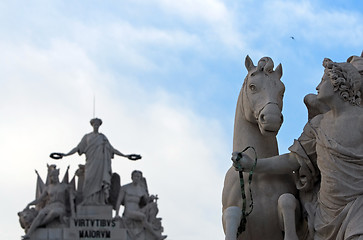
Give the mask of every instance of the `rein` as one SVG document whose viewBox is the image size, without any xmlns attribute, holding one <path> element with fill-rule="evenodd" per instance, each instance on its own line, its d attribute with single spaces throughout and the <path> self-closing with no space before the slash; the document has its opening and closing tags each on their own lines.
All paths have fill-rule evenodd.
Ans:
<svg viewBox="0 0 363 240">
<path fill-rule="evenodd" d="M 247 216 L 249 216 L 251 213 L 253 209 L 253 200 L 251 187 L 253 172 L 256 166 L 257 162 L 257 155 L 256 151 L 252 146 L 248 146 L 240 153 L 238 153 L 237 162 L 237 168 L 239 172 L 242 200 L 243 205 L 242 206 L 242 215 L 240 224 L 238 228 L 237 235 L 237 239 L 240 234 L 246 230 Z M 245 190 L 245 185 L 243 175 L 243 168 L 241 165 L 240 160 L 242 157 L 242 153 L 248 150 L 250 148 L 254 151 L 255 157 L 255 161 L 249 173 L 248 182 L 248 187 L 250 195 L 250 198 L 249 211 L 246 211 L 246 206 L 247 202 Z"/>
</svg>

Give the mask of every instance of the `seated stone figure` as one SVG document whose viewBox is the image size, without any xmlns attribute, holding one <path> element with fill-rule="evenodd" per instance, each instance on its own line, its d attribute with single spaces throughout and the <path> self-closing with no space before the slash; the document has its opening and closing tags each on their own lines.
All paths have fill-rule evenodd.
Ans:
<svg viewBox="0 0 363 240">
<path fill-rule="evenodd" d="M 123 221 L 126 227 L 131 238 L 132 239 L 140 239 L 136 236 L 140 234 L 140 228 L 146 230 L 146 234 L 150 235 L 151 239 L 164 239 L 167 237 L 160 234 L 163 230 L 161 223 L 161 219 L 156 217 L 158 210 L 157 203 L 153 200 L 157 200 L 157 196 L 149 195 L 145 178 L 143 178 L 141 171 L 136 170 L 132 172 L 132 183 L 127 184 L 121 187 L 118 199 L 116 206 L 116 218 L 120 218 L 119 215 L 120 204 L 124 205 Z"/>
<path fill-rule="evenodd" d="M 363 110 L 361 101 L 363 86 L 362 67 L 358 57 L 348 59 L 348 62 L 342 63 L 333 62 L 329 59 L 324 59 L 323 64 L 325 68 L 323 77 L 317 88 L 318 93 L 316 99 L 328 107 L 322 114 L 315 115 L 305 126 L 302 134 L 289 149 L 292 152 L 282 155 L 258 160 L 255 173 L 268 173 L 277 174 L 293 172 L 296 174 L 296 185 L 300 192 L 300 200 L 306 214 L 309 226 L 309 239 L 320 240 L 363 240 L 363 123 Z M 255 162 L 244 153 L 233 153 L 232 158 L 237 169 L 240 163 L 244 171 L 249 172 Z"/>
<path fill-rule="evenodd" d="M 69 194 L 68 184 L 64 184 L 59 182 L 59 169 L 56 169 L 56 165 L 49 165 L 48 168 L 48 177 L 49 183 L 45 187 L 41 195 L 36 199 L 28 204 L 22 213 L 19 213 L 20 218 L 26 218 L 28 219 L 24 219 L 26 234 L 21 238 L 25 239 L 29 239 L 31 234 L 39 227 L 52 223 L 53 221 L 58 220 L 62 223 L 64 223 L 64 218 L 66 215 L 66 201 Z M 44 201 L 44 206 L 37 211 L 34 208 L 30 209 L 28 208 L 32 205 L 37 205 Z M 30 220 L 27 216 L 30 215 L 27 213 L 31 213 L 34 219 Z M 38 213 L 34 213 L 35 210 Z"/>
</svg>

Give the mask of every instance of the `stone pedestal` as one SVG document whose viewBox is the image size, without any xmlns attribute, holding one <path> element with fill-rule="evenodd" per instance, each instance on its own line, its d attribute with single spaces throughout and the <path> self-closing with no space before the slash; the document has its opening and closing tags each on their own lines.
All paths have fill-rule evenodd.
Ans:
<svg viewBox="0 0 363 240">
<path fill-rule="evenodd" d="M 107 206 L 77 206 L 77 212 L 76 217 L 71 217 L 69 220 L 69 226 L 65 227 L 53 228 L 40 228 L 35 231 L 31 236 L 30 240 L 81 240 L 92 239 L 127 240 L 126 229 L 121 226 L 119 221 L 112 219 L 112 206 L 105 205 Z"/>
<path fill-rule="evenodd" d="M 112 217 L 112 206 L 110 205 L 103 205 L 99 206 L 77 206 L 76 212 L 77 218 L 90 218 L 95 219 L 93 218 L 100 219 L 111 219 Z"/>
</svg>

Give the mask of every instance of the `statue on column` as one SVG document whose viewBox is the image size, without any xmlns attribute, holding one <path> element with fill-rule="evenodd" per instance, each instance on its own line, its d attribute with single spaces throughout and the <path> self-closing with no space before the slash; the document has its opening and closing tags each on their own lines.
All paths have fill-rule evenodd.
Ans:
<svg viewBox="0 0 363 240">
<path fill-rule="evenodd" d="M 86 134 L 78 145 L 69 152 L 65 154 L 63 153 L 52 153 L 50 157 L 58 159 L 71 155 L 77 152 L 79 155 L 84 154 L 86 155 L 86 159 L 83 188 L 82 191 L 83 197 L 82 205 L 102 205 L 107 204 L 110 194 L 112 172 L 111 167 L 111 159 L 116 155 L 127 158 L 130 160 L 136 160 L 141 159 L 141 155 L 131 154 L 125 155 L 113 147 L 108 140 L 105 135 L 99 132 L 99 128 L 102 124 L 102 120 L 94 117 L 90 122 L 93 128 L 93 132 Z"/>
</svg>

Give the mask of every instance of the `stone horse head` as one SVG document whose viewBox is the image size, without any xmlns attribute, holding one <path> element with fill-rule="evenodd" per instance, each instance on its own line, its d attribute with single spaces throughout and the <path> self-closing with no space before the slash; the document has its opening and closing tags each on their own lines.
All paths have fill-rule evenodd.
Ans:
<svg viewBox="0 0 363 240">
<path fill-rule="evenodd" d="M 260 59 L 257 66 L 254 65 L 250 57 L 248 55 L 245 60 L 245 65 L 248 72 L 243 84 L 241 93 L 242 95 L 242 110 L 247 121 L 257 124 L 262 135 L 267 136 L 276 136 L 283 122 L 282 110 L 283 104 L 283 97 L 285 89 L 284 85 L 281 81 L 282 73 L 282 67 L 280 63 L 273 71 L 274 65 L 272 59 L 268 57 L 264 57 Z"/>
</svg>

